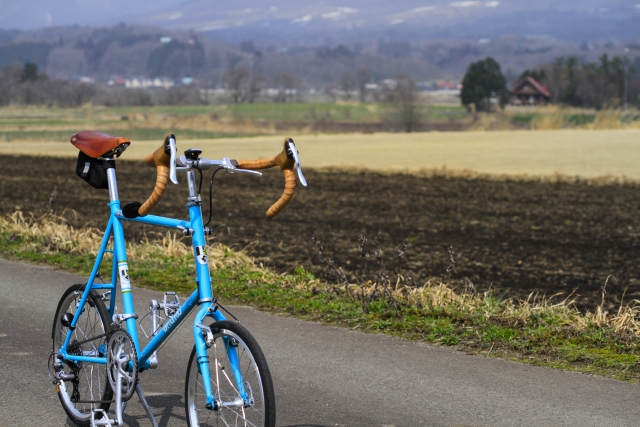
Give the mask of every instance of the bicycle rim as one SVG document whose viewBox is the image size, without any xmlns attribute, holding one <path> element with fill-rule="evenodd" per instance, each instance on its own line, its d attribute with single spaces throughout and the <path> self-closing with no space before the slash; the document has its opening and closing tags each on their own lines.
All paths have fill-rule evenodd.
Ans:
<svg viewBox="0 0 640 427">
<path fill-rule="evenodd" d="M 108 313 L 104 304 L 93 291 L 88 298 L 83 311 L 72 334 L 70 344 L 74 341 L 80 342 L 89 338 L 103 334 L 108 329 Z M 79 393 L 79 400 L 89 400 L 93 401 L 110 400 L 113 395 L 107 379 L 105 365 L 83 363 L 78 371 L 79 383 L 76 388 Z M 72 382 L 62 382 L 57 387 L 58 395 L 67 415 L 77 424 L 88 425 L 90 421 L 92 411 L 97 408 L 108 410 L 110 405 L 106 403 L 77 403 L 72 401 L 73 387 Z M 66 312 L 75 314 L 82 295 L 84 285 L 74 285 L 65 292 L 59 304 L 54 322 L 53 339 L 53 351 L 57 352 L 64 343 L 68 329 L 61 324 L 60 317 Z M 73 352 L 87 356 L 104 356 L 105 347 L 105 337 L 83 344 L 76 349 L 68 348 L 69 353 Z M 68 363 L 64 370 L 68 373 L 73 371 Z"/>
<path fill-rule="evenodd" d="M 263 355 L 256 342 L 246 330 L 240 331 L 236 325 L 230 322 L 220 322 L 211 328 L 221 327 L 214 335 L 214 344 L 208 349 L 210 381 L 214 397 L 220 407 L 216 410 L 205 409 L 206 397 L 197 359 L 194 347 L 189 363 L 186 388 L 186 402 L 187 418 L 190 426 L 227 426 L 270 427 L 275 425 L 275 405 L 270 375 Z M 234 339 L 237 343 L 237 352 L 240 369 L 242 373 L 245 390 L 252 403 L 246 407 L 242 406 L 227 407 L 223 404 L 242 399 L 234 379 L 225 345 L 225 338 L 229 340 Z M 225 323 L 224 328 L 219 325 Z"/>
</svg>

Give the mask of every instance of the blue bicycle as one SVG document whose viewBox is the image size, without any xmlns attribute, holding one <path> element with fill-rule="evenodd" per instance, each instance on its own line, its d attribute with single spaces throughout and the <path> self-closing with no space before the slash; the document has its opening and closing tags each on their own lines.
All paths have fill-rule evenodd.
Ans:
<svg viewBox="0 0 640 427">
<path fill-rule="evenodd" d="M 238 161 L 225 158 L 218 160 L 200 158 L 201 149 L 189 149 L 178 157 L 175 136 L 169 133 L 160 148 L 145 158 L 145 163 L 156 167 L 157 175 L 154 191 L 147 201 L 130 203 L 121 208 L 116 181 L 115 161 L 130 144 L 128 139 L 91 131 L 83 131 L 72 136 L 71 142 L 80 150 L 76 170 L 77 174 L 95 188 L 109 189 L 110 218 L 94 266 L 86 284 L 75 284 L 65 291 L 58 305 L 52 330 L 53 348 L 49 360 L 49 372 L 64 410 L 73 422 L 81 426 L 110 426 L 123 424 L 123 412 L 129 399 L 136 393 L 153 424 L 157 425 L 138 382 L 139 373 L 158 367 L 157 351 L 191 312 L 197 308 L 193 324 L 194 347 L 189 358 L 185 384 L 185 407 L 188 426 L 275 426 L 276 412 L 274 390 L 267 362 L 257 342 L 248 331 L 236 321 L 226 320 L 213 293 L 206 248 L 206 236 L 212 232 L 203 222 L 202 203 L 194 171 L 199 171 L 202 185 L 202 170 L 215 169 L 210 182 L 218 171 L 262 175 L 256 170 L 279 166 L 285 175 L 285 194 L 266 212 L 269 218 L 275 217 L 293 197 L 296 184 L 294 166 L 302 184 L 306 186 L 294 140 L 286 137 L 283 152 L 270 159 Z M 197 288 L 182 304 L 176 293 L 166 292 L 161 302 L 150 300 L 148 344 L 141 349 L 138 334 L 139 314 L 135 314 L 122 221 L 132 221 L 175 229 L 192 238 Z M 189 195 L 186 205 L 189 212 L 189 221 L 148 214 L 160 200 L 169 180 L 176 185 L 179 171 L 186 173 Z M 111 283 L 95 283 L 106 252 L 112 254 Z M 122 313 L 116 309 L 117 282 L 121 293 Z M 112 403 L 115 407 L 113 419 L 108 411 Z"/>
</svg>

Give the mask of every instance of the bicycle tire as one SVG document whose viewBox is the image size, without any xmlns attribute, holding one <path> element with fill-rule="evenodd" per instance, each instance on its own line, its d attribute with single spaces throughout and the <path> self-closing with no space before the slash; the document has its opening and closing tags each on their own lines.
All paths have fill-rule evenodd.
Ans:
<svg viewBox="0 0 640 427">
<path fill-rule="evenodd" d="M 81 341 L 103 334 L 108 330 L 110 323 L 109 313 L 100 295 L 95 291 L 91 291 L 85 304 L 85 308 L 80 316 L 73 333 L 72 340 Z M 83 363 L 79 369 L 80 382 L 78 388 L 80 400 L 108 401 L 112 400 L 113 393 L 106 375 L 106 365 L 91 364 Z M 90 426 L 92 409 L 101 409 L 108 412 L 111 403 L 75 403 L 70 400 L 73 393 L 73 385 L 69 382 L 61 382 L 56 388 L 58 396 L 65 412 L 74 423 L 81 427 Z M 85 288 L 85 284 L 74 284 L 65 291 L 58 304 L 52 330 L 52 352 L 57 352 L 64 342 L 68 329 L 61 324 L 61 316 L 67 312 L 75 314 L 79 302 Z M 99 353 L 105 351 L 106 345 L 106 336 L 84 344 L 72 351 L 80 351 L 84 353 L 105 356 Z M 68 364 L 64 368 L 67 373 L 72 370 Z"/>
<path fill-rule="evenodd" d="M 229 366 L 227 353 L 224 349 L 223 337 L 232 338 L 237 341 L 238 358 L 245 383 L 251 386 L 244 388 L 253 395 L 254 404 L 246 408 L 219 407 L 215 410 L 205 409 L 206 397 L 204 393 L 195 346 L 192 350 L 188 365 L 185 384 L 185 406 L 187 422 L 190 427 L 246 425 L 247 426 L 274 427 L 276 420 L 275 396 L 271 376 L 265 356 L 256 341 L 247 329 L 237 323 L 221 320 L 210 325 L 214 338 L 214 344 L 208 349 L 211 384 L 215 399 L 224 402 L 232 402 L 240 397 L 235 385 L 232 374 L 226 375 L 225 368 Z"/>
</svg>

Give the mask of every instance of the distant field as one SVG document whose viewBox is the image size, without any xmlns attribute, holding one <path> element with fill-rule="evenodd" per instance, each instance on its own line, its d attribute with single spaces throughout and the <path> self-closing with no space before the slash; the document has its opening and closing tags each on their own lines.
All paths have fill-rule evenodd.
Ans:
<svg viewBox="0 0 640 427">
<path fill-rule="evenodd" d="M 261 104 L 238 104 L 185 106 L 54 108 L 35 107 L 23 108 L 0 108 L 0 140 L 31 139 L 29 140 L 58 139 L 58 131 L 75 131 L 88 127 L 111 130 L 122 129 L 164 132 L 171 129 L 179 129 L 213 133 L 236 132 L 242 129 L 261 134 L 272 133 L 275 127 L 302 128 L 306 126 L 358 126 L 382 123 L 385 112 L 385 105 L 378 103 L 265 103 Z M 465 109 L 460 106 L 432 106 L 424 107 L 424 119 L 432 123 L 465 120 L 469 117 Z M 215 135 L 204 135 L 201 137 L 218 137 Z"/>
<path fill-rule="evenodd" d="M 445 167 L 450 170 L 468 170 L 492 174 L 510 174 L 547 175 L 558 173 L 588 177 L 611 175 L 640 179 L 640 129 L 618 130 L 495 131 L 491 132 L 436 132 L 405 134 L 396 133 L 319 135 L 288 135 L 295 139 L 302 156 L 303 167 L 334 167 L 416 171 Z M 254 158 L 274 155 L 281 147 L 284 134 L 267 136 L 208 139 L 192 139 L 188 133 L 176 130 L 179 148 L 199 147 L 210 157 Z M 24 141 L 0 142 L 0 154 L 41 154 L 59 156 L 76 156 L 77 150 L 66 140 L 32 142 Z M 140 159 L 160 145 L 161 133 L 153 140 L 134 140 L 124 155 L 125 159 Z"/>
</svg>

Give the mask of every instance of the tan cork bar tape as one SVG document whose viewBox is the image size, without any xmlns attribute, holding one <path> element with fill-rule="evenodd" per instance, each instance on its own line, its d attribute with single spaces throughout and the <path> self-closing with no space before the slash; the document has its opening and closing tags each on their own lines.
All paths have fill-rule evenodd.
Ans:
<svg viewBox="0 0 640 427">
<path fill-rule="evenodd" d="M 154 167 L 156 166 L 154 158 L 154 153 L 151 153 L 146 156 L 145 155 L 144 161 L 146 165 Z"/>
<path fill-rule="evenodd" d="M 286 207 L 294 195 L 296 186 L 296 180 L 293 168 L 295 163 L 294 159 L 289 159 L 286 154 L 286 144 L 291 138 L 288 137 L 284 139 L 284 148 L 277 156 L 268 159 L 252 160 L 241 160 L 237 161 L 239 168 L 252 170 L 265 169 L 278 166 L 283 170 L 285 179 L 285 189 L 283 194 L 278 201 L 267 210 L 266 215 L 271 220 Z"/>
<path fill-rule="evenodd" d="M 285 184 L 285 189 L 283 194 L 277 202 L 275 203 L 267 210 L 266 215 L 269 219 L 273 219 L 277 215 L 285 208 L 293 197 L 295 191 L 296 185 L 296 179 L 293 170 L 287 169 L 284 170 Z"/>
<path fill-rule="evenodd" d="M 142 204 L 138 210 L 138 214 L 141 216 L 145 216 L 149 214 L 152 209 L 158 204 L 167 186 L 169 175 L 169 170 L 170 156 L 165 153 L 164 150 L 165 142 L 155 152 L 146 156 L 144 160 L 147 165 L 154 166 L 155 164 L 157 174 L 155 187 L 150 197 Z"/>
</svg>

